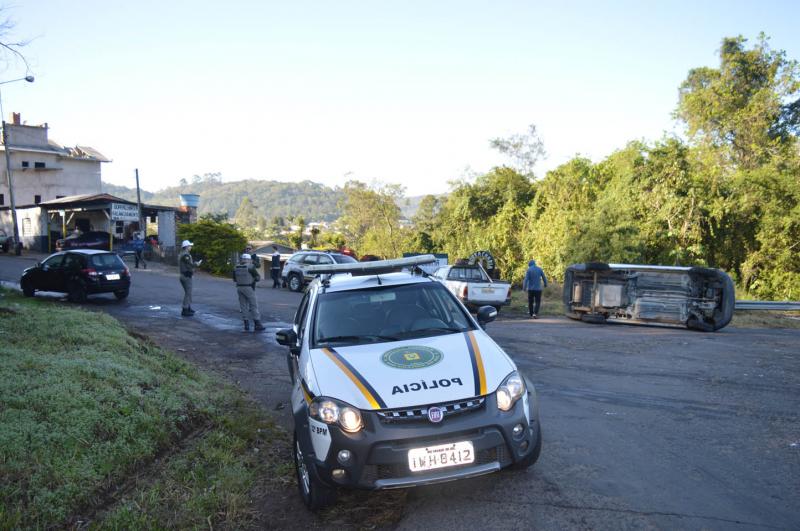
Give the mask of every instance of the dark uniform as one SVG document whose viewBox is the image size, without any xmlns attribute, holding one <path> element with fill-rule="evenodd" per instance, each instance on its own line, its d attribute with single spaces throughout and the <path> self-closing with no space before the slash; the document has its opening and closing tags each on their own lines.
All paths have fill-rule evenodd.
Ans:
<svg viewBox="0 0 800 531">
<path fill-rule="evenodd" d="M 260 276 L 256 268 L 246 253 L 241 258 L 239 264 L 235 266 L 233 273 L 233 279 L 236 283 L 239 302 L 244 324 L 244 330 L 249 331 L 249 320 L 254 320 L 254 331 L 263 331 L 265 328 L 260 321 L 260 314 L 255 293 L 255 284 L 260 280 Z"/>
<path fill-rule="evenodd" d="M 180 281 L 184 291 L 184 296 L 182 306 L 182 316 L 189 316 L 194 315 L 195 311 L 191 308 L 192 300 L 192 279 L 195 268 L 200 264 L 194 261 L 190 253 L 191 245 L 183 247 L 178 259 L 179 265 Z"/>
<path fill-rule="evenodd" d="M 271 277 L 273 280 L 273 289 L 279 287 L 280 273 L 281 268 L 280 259 L 280 253 L 275 249 L 271 257 Z"/>
<path fill-rule="evenodd" d="M 261 264 L 260 257 L 259 259 L 258 255 L 252 252 L 252 247 L 248 245 L 245 247 L 244 254 L 248 255 L 252 261 L 252 265 L 256 270 L 260 270 Z"/>
</svg>

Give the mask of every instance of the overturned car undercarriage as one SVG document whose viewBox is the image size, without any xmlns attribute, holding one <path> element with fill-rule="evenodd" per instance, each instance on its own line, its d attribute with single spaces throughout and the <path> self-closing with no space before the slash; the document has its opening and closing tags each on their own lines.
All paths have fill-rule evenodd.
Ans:
<svg viewBox="0 0 800 531">
<path fill-rule="evenodd" d="M 593 263 L 569 265 L 565 273 L 563 300 L 567 317 L 594 323 L 602 323 L 608 319 L 637 323 L 657 323 L 682 326 L 701 331 L 714 331 L 723 328 L 731 321 L 735 303 L 734 285 L 730 277 L 721 270 L 698 267 L 689 267 Z"/>
</svg>

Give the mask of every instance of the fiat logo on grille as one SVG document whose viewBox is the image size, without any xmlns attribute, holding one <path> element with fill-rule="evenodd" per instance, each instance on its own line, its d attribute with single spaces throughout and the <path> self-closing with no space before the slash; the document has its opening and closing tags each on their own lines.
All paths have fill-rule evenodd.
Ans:
<svg viewBox="0 0 800 531">
<path fill-rule="evenodd" d="M 429 420 L 433 423 L 438 423 L 442 421 L 444 417 L 444 412 L 441 408 L 437 407 L 432 407 L 428 409 L 428 416 Z"/>
</svg>

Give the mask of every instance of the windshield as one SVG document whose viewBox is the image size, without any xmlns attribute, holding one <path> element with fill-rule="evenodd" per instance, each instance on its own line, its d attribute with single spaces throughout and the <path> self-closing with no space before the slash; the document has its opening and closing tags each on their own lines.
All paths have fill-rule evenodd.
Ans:
<svg viewBox="0 0 800 531">
<path fill-rule="evenodd" d="M 353 257 L 346 255 L 335 255 L 337 254 L 331 255 L 333 259 L 334 259 L 336 263 L 354 263 L 358 262 Z"/>
<path fill-rule="evenodd" d="M 431 282 L 328 293 L 321 293 L 317 299 L 314 321 L 314 343 L 317 348 L 325 346 L 339 346 L 388 341 L 395 341 L 464 331 L 474 329 L 473 323 L 448 290 L 439 283 Z"/>
</svg>

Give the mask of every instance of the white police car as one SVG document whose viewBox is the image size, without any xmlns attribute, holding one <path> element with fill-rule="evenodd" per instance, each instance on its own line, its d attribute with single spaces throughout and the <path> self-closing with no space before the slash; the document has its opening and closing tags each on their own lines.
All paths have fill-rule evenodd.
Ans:
<svg viewBox="0 0 800 531">
<path fill-rule="evenodd" d="M 373 489 L 401 488 L 483 475 L 508 466 L 527 468 L 538 460 L 542 444 L 535 390 L 500 347 L 481 328 L 496 317 L 496 310 L 488 305 L 479 309 L 476 322 L 462 304 L 440 283 L 426 277 L 391 271 L 432 261 L 432 255 L 379 262 L 317 266 L 320 277 L 312 282 L 297 310 L 293 328 L 277 332 L 277 342 L 290 347 L 289 366 L 293 381 L 294 451 L 299 487 L 305 503 L 314 510 L 333 502 L 337 486 Z"/>
</svg>

